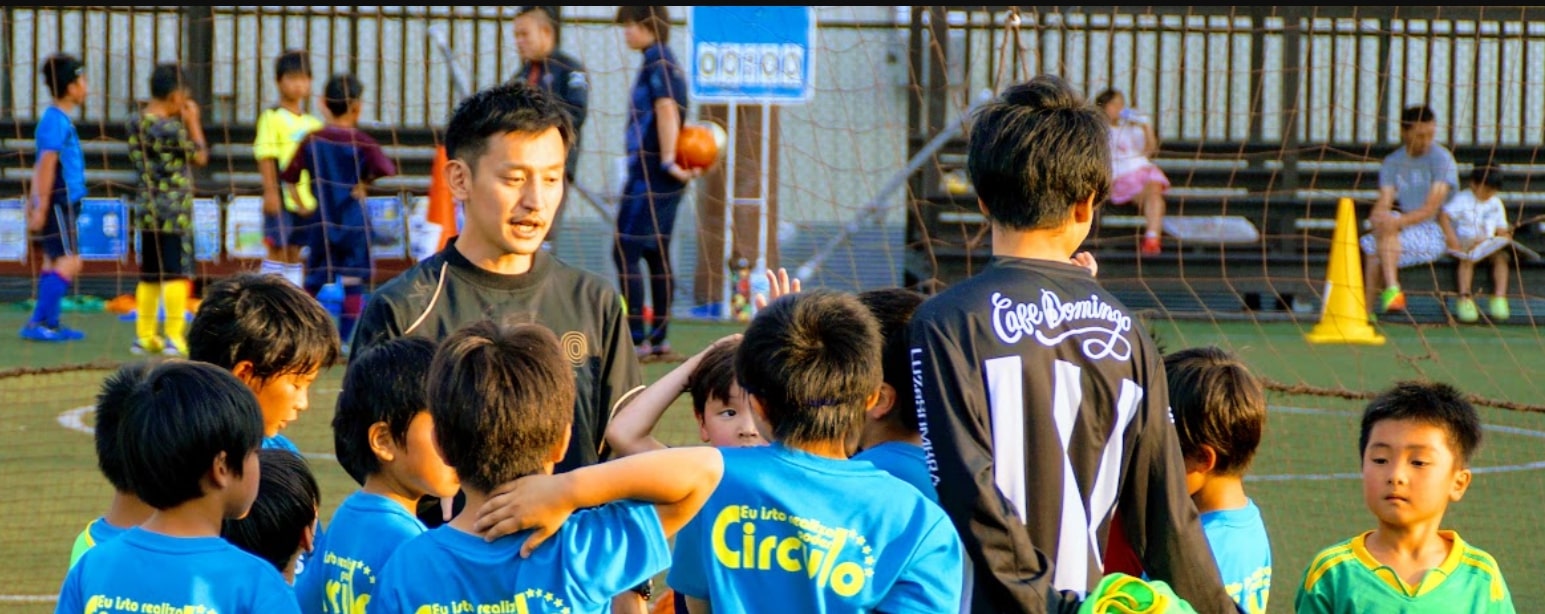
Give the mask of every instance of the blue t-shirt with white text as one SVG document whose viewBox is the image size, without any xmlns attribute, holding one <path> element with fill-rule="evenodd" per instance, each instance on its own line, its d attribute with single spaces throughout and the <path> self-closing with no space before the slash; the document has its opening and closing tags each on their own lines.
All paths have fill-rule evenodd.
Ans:
<svg viewBox="0 0 1545 614">
<path fill-rule="evenodd" d="M 52 191 L 57 192 L 63 191 L 71 203 L 77 202 L 86 196 L 87 190 L 84 167 L 85 163 L 77 131 L 68 115 L 56 106 L 50 105 L 43 113 L 35 129 L 35 143 L 39 156 L 44 152 L 52 151 L 58 153 L 58 166 Z"/>
<path fill-rule="evenodd" d="M 853 456 L 853 460 L 870 462 L 880 469 L 915 487 L 931 501 L 938 503 L 937 492 L 927 465 L 925 452 L 921 446 L 905 442 L 891 441 L 868 448 Z"/>
<path fill-rule="evenodd" d="M 369 612 L 402 613 L 435 612 L 503 612 L 571 614 L 610 612 L 611 598 L 639 585 L 671 565 L 667 541 L 653 504 L 627 501 L 576 511 L 550 539 L 534 550 L 529 558 L 520 558 L 520 548 L 530 533 L 518 533 L 490 542 L 446 524 L 401 545 L 380 574 L 380 583 L 369 607 Z"/>
<path fill-rule="evenodd" d="M 720 483 L 698 514 L 678 533 L 668 583 L 677 592 L 706 601 L 718 611 L 803 613 L 881 611 L 890 613 L 959 611 L 964 576 L 962 543 L 943 510 L 905 483 L 868 463 L 826 458 L 775 444 L 765 447 L 721 449 L 725 469 Z"/>
<path fill-rule="evenodd" d="M 299 614 L 293 594 L 281 575 L 271 564 L 234 546 L 219 537 L 173 537 L 136 527 L 88 551 L 67 574 L 59 595 L 55 614 L 114 614 L 134 612 L 191 612 Z"/>
<path fill-rule="evenodd" d="M 324 539 L 319 539 L 311 556 L 311 569 L 296 580 L 296 591 L 300 609 L 307 614 L 332 613 L 352 614 L 363 611 L 376 592 L 381 571 L 394 552 L 403 544 L 427 531 L 426 526 L 403 506 L 383 496 L 357 491 L 342 502 L 332 517 L 329 530 Z"/>
<path fill-rule="evenodd" d="M 1238 509 L 1214 511 L 1200 514 L 1200 520 L 1212 550 L 1226 589 L 1238 604 L 1249 614 L 1266 613 L 1271 581 L 1272 556 L 1268 538 L 1260 510 L 1252 501 L 1247 501 L 1246 506 Z"/>
</svg>

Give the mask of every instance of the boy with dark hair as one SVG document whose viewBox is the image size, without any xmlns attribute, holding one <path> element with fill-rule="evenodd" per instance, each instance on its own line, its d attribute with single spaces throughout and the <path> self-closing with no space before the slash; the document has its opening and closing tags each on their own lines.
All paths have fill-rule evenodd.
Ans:
<svg viewBox="0 0 1545 614">
<path fill-rule="evenodd" d="M 1370 402 L 1363 413 L 1359 440 L 1364 501 L 1379 523 L 1374 529 L 1320 552 L 1309 565 L 1294 602 L 1297 613 L 1304 614 L 1404 611 L 1512 614 L 1512 598 L 1494 557 L 1462 540 L 1455 531 L 1439 530 L 1449 503 L 1460 501 L 1471 483 L 1470 459 L 1481 444 L 1482 426 L 1476 410 L 1454 387 L 1440 383 L 1400 382 Z"/>
<path fill-rule="evenodd" d="M 363 487 L 346 498 L 332 516 L 328 534 L 318 542 L 313 559 L 319 561 L 297 586 L 297 598 L 303 613 L 350 612 L 373 599 L 381 571 L 397 547 L 428 530 L 414 513 L 423 496 L 452 497 L 460 487 L 454 470 L 446 465 L 435 448 L 433 419 L 428 410 L 426 378 L 436 350 L 436 343 L 421 337 L 404 337 L 383 342 L 355 358 L 344 376 L 332 424 L 338 462 Z"/>
<path fill-rule="evenodd" d="M 86 100 L 88 92 L 83 63 L 72 55 L 60 53 L 47 57 L 38 70 L 54 102 L 40 116 L 35 130 L 36 160 L 30 185 L 31 195 L 27 202 L 27 227 L 41 247 L 43 258 L 34 313 L 18 334 L 25 340 L 55 342 L 82 339 L 85 333 L 62 326 L 60 319 L 62 302 L 72 281 L 81 270 L 76 231 L 76 221 L 80 200 L 86 196 L 85 164 L 79 138 L 69 115 Z"/>
<path fill-rule="evenodd" d="M 279 432 L 309 407 L 309 388 L 324 367 L 332 366 L 338 355 L 338 337 L 326 310 L 313 298 L 276 275 L 245 273 L 217 280 L 205 288 L 204 296 L 189 332 L 189 358 L 229 370 L 256 395 L 263 414 L 264 448 L 281 448 L 299 454 L 299 450 Z"/>
<path fill-rule="evenodd" d="M 683 392 L 689 394 L 701 441 L 717 447 L 737 447 L 765 445 L 746 404 L 744 392 L 736 383 L 733 362 L 741 337 L 738 333 L 722 338 L 683 362 L 637 395 L 613 417 L 607 427 L 606 439 L 616 456 L 625 456 L 668 447 L 652 435 L 662 416 Z"/>
<path fill-rule="evenodd" d="M 453 604 L 471 604 L 471 610 L 520 612 L 549 608 L 580 612 L 610 612 L 614 596 L 640 584 L 671 564 L 666 539 L 696 513 L 723 472 L 718 451 L 711 448 L 665 450 L 628 458 L 556 477 L 557 483 L 572 486 L 568 519 L 552 533 L 535 533 L 530 540 L 514 535 L 488 541 L 473 527 L 480 507 L 501 486 L 522 477 L 548 475 L 567 450 L 575 391 L 572 367 L 552 332 L 537 324 L 500 325 L 484 320 L 453 333 L 438 349 L 427 380 L 438 450 L 460 478 L 469 507 L 449 523 L 403 544 L 386 564 L 370 609 L 388 612 L 450 611 Z M 620 472 L 627 479 L 611 481 L 590 479 Z M 534 547 L 551 534 L 554 544 Z M 602 504 L 624 498 L 640 500 Z"/>
<path fill-rule="evenodd" d="M 1164 357 L 1171 411 L 1186 466 L 1186 482 L 1227 591 L 1246 613 L 1266 612 L 1270 592 L 1272 556 L 1266 528 L 1259 508 L 1244 492 L 1243 479 L 1261 441 L 1266 421 L 1266 401 L 1260 383 L 1243 363 L 1226 351 L 1215 347 L 1196 347 L 1172 353 Z"/>
<path fill-rule="evenodd" d="M 614 22 L 622 26 L 626 45 L 642 54 L 642 64 L 632 90 L 625 140 L 628 163 L 627 177 L 618 210 L 614 258 L 629 315 L 629 327 L 637 356 L 650 359 L 680 360 L 672 351 L 666 338 L 674 278 L 669 259 L 669 246 L 678 207 L 688 182 L 702 174 L 702 169 L 687 169 L 676 165 L 676 146 L 688 104 L 686 75 L 669 48 L 670 20 L 665 6 L 620 6 Z M 644 266 L 648 267 L 653 316 L 650 322 L 644 322 Z"/>
<path fill-rule="evenodd" d="M 941 503 L 959 530 L 973 564 L 971 612 L 1058 610 L 1083 599 L 1105 576 L 1101 563 L 1115 507 L 1148 575 L 1167 584 L 1201 613 L 1237 611 L 1219 578 L 1195 509 L 1186 491 L 1183 460 L 1170 419 L 1161 357 L 1140 322 L 1071 257 L 1090 231 L 1095 207 L 1106 199 L 1112 182 L 1106 119 L 1057 76 L 1044 75 L 1014 86 L 976 112 L 969 140 L 967 168 L 992 230 L 993 260 L 978 275 L 958 283 L 925 302 L 913 316 L 910 333 L 920 428 Z"/>
<path fill-rule="evenodd" d="M 136 496 L 157 510 L 142 525 L 88 551 L 66 575 L 55 612 L 69 614 L 112 609 L 116 604 L 135 603 L 145 612 L 153 607 L 183 611 L 294 613 L 299 612 L 286 582 L 272 566 L 219 538 L 222 521 L 245 516 L 257 495 L 260 478 L 258 451 L 262 436 L 262 418 L 255 397 L 235 376 L 212 365 L 180 360 L 157 365 L 129 395 L 115 435 L 123 446 L 124 473 Z"/>
<path fill-rule="evenodd" d="M 127 530 L 144 522 L 154 510 L 138 498 L 128 483 L 124 468 L 124 451 L 115 435 L 129 398 L 144 380 L 154 365 L 148 361 L 124 366 L 104 380 L 96 403 L 94 437 L 99 469 L 114 488 L 114 494 L 107 512 L 101 517 L 90 522 L 75 540 L 70 557 L 71 568 L 87 550 L 117 537 Z"/>
<path fill-rule="evenodd" d="M 913 486 L 931 501 L 938 503 L 938 498 L 923 449 L 916 408 L 910 361 L 909 325 L 913 312 L 927 299 L 923 294 L 903 288 L 891 288 L 866 291 L 856 296 L 877 320 L 882 340 L 882 348 L 879 354 L 883 380 L 878 401 L 865 412 L 866 416 L 859 440 L 859 451 L 852 459 L 867 461 Z"/>
<path fill-rule="evenodd" d="M 278 103 L 262 112 L 257 121 L 253 152 L 261 173 L 263 186 L 263 226 L 267 257 L 263 260 L 260 272 L 279 274 L 299 287 L 304 286 L 304 272 L 299 248 L 307 243 L 306 236 L 311 229 L 305 218 L 315 211 L 317 204 L 312 190 L 309 171 L 303 170 L 295 184 L 285 184 L 279 178 L 293 158 L 305 136 L 323 127 L 321 120 L 305 112 L 304 106 L 312 91 L 313 82 L 309 54 L 303 50 L 289 49 L 280 54 L 274 61 L 274 76 L 279 95 Z"/>
<path fill-rule="evenodd" d="M 364 205 L 368 185 L 379 178 L 397 174 L 396 167 L 373 138 L 358 128 L 363 106 L 364 85 L 352 74 L 342 73 L 331 76 L 324 87 L 325 106 L 329 115 L 327 125 L 304 138 L 281 177 L 286 183 L 297 183 L 307 171 L 311 174 L 320 219 L 313 222 L 320 226 L 307 233 L 310 238 L 304 288 L 314 297 L 327 282 L 343 285 L 344 300 L 338 326 L 340 337 L 348 343 L 363 306 L 364 284 L 370 280 L 373 271 L 369 251 L 368 214 Z"/>
<path fill-rule="evenodd" d="M 301 554 L 313 550 L 320 497 L 319 487 L 305 459 L 288 451 L 275 449 L 263 449 L 259 451 L 260 480 L 257 494 L 247 515 L 239 519 L 225 519 L 220 536 L 232 544 L 266 561 L 279 571 L 287 584 L 294 584 L 297 562 Z"/>
<path fill-rule="evenodd" d="M 1438 216 L 1438 222 L 1443 232 L 1448 253 L 1457 259 L 1456 281 L 1459 297 L 1455 307 L 1455 315 L 1461 322 L 1476 322 L 1479 318 L 1479 309 L 1471 296 L 1474 271 L 1478 261 L 1470 257 L 1469 252 L 1483 242 L 1495 239 L 1505 239 L 1511 236 L 1512 227 L 1502 202 L 1497 196 L 1504 183 L 1503 170 L 1488 164 L 1476 164 L 1471 173 L 1468 188 L 1450 199 Z M 1511 317 L 1506 295 L 1512 253 L 1505 241 L 1498 241 L 1495 252 L 1483 258 L 1491 262 L 1493 291 L 1488 307 L 1489 316 L 1494 320 L 1501 321 Z"/>
<path fill-rule="evenodd" d="M 208 149 L 200 118 L 199 105 L 191 98 L 184 72 L 176 63 L 163 63 L 155 67 L 149 79 L 152 99 L 128 126 L 129 157 L 138 175 L 136 214 L 141 275 L 136 290 L 136 338 L 130 349 L 136 354 L 159 353 L 187 356 L 186 316 L 193 275 L 192 208 L 194 186 L 192 168 L 208 163 Z M 165 340 L 156 334 L 159 307 L 165 310 Z"/>
</svg>

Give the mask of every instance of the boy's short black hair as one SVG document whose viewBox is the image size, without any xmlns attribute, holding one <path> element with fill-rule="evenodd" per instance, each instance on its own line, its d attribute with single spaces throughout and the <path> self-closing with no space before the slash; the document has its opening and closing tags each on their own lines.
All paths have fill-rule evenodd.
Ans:
<svg viewBox="0 0 1545 614">
<path fill-rule="evenodd" d="M 69 86 L 83 77 L 85 66 L 83 62 L 71 54 L 65 53 L 56 53 L 46 58 L 41 64 L 39 69 L 43 80 L 52 97 L 57 99 L 63 96 Z"/>
<path fill-rule="evenodd" d="M 337 330 L 330 316 L 316 299 L 277 274 L 242 273 L 217 280 L 204 288 L 203 297 L 188 333 L 189 358 L 231 370 L 242 361 L 252 362 L 254 375 L 261 380 L 292 373 L 310 373 L 333 364 L 337 358 L 340 346 Z"/>
<path fill-rule="evenodd" d="M 246 517 L 239 519 L 225 519 L 220 536 L 237 547 L 267 561 L 282 573 L 296 554 L 305 531 L 315 524 L 320 504 L 320 488 L 306 460 L 291 451 L 277 449 L 263 449 L 259 451 L 260 475 L 258 493 Z"/>
<path fill-rule="evenodd" d="M 910 341 L 909 326 L 913 313 L 927 298 L 921 293 L 903 288 L 886 288 L 862 292 L 856 296 L 877 320 L 882 341 L 881 360 L 883 381 L 895 390 L 896 398 L 885 420 L 903 428 L 908 433 L 920 433 L 920 425 L 916 410 L 910 354 Z"/>
<path fill-rule="evenodd" d="M 573 129 L 568 114 L 556 97 L 542 89 L 530 86 L 521 81 L 513 81 L 484 89 L 462 100 L 453 111 L 445 131 L 445 147 L 448 158 L 461 160 L 475 171 L 478 159 L 486 151 L 488 138 L 512 132 L 535 134 L 554 128 L 558 129 L 566 150 L 573 146 Z"/>
<path fill-rule="evenodd" d="M 264 431 L 262 416 L 256 397 L 249 388 L 228 371 L 211 364 L 184 360 L 171 360 L 156 365 L 128 398 L 117 432 L 127 480 L 135 496 L 155 509 L 166 510 L 204 496 L 203 483 L 213 463 L 223 453 L 226 466 L 237 476 L 242 474 L 246 457 L 260 447 Z"/>
<path fill-rule="evenodd" d="M 464 326 L 443 341 L 431 364 L 427 391 L 438 444 L 445 462 L 455 469 L 463 486 L 485 492 L 522 476 L 540 473 L 571 426 L 576 392 L 572 367 L 562 354 L 557 337 L 542 324 L 501 324 L 485 320 Z"/>
<path fill-rule="evenodd" d="M 1061 78 L 1043 74 L 1027 82 L 1013 86 L 975 112 L 970 129 L 967 166 L 972 183 L 991 220 L 1013 230 L 1055 229 L 1064 225 L 1070 217 L 1073 205 L 1093 196 L 1096 206 L 1107 199 L 1112 185 L 1108 121 L 1094 106 L 1086 104 Z"/>
<path fill-rule="evenodd" d="M 1479 416 L 1472 404 L 1454 387 L 1444 383 L 1409 381 L 1401 381 L 1372 400 L 1366 408 L 1362 417 L 1359 444 L 1359 456 L 1365 455 L 1373 428 L 1379 421 L 1406 420 L 1440 427 L 1446 431 L 1448 442 L 1460 468 L 1466 467 L 1482 441 L 1482 428 Z"/>
<path fill-rule="evenodd" d="M 625 6 L 619 7 L 615 20 L 615 24 L 624 25 L 631 23 L 637 23 L 649 30 L 659 44 L 668 44 L 670 34 L 670 18 L 666 6 Z"/>
<path fill-rule="evenodd" d="M 1225 350 L 1211 346 L 1184 349 L 1164 356 L 1171 412 L 1182 451 L 1188 457 L 1195 457 L 1203 445 L 1211 447 L 1217 456 L 1212 474 L 1241 477 L 1248 468 L 1263 436 L 1267 413 L 1264 392 L 1259 381 L 1242 362 Z"/>
<path fill-rule="evenodd" d="M 123 450 L 116 434 L 130 398 L 146 379 L 155 363 L 148 361 L 125 364 L 104 380 L 97 396 L 94 431 L 94 437 L 99 469 L 117 492 L 132 492 L 124 469 Z"/>
<path fill-rule="evenodd" d="M 427 411 L 426 378 L 436 350 L 436 344 L 427 338 L 411 336 L 395 338 L 374 346 L 352 360 L 345 373 L 332 422 L 336 455 L 339 463 L 354 480 L 363 485 L 367 477 L 380 471 L 380 462 L 370 446 L 370 429 L 376 423 L 385 422 L 393 439 L 400 444 L 404 442 L 410 424 L 420 411 Z"/>
<path fill-rule="evenodd" d="M 1115 98 L 1123 95 L 1120 90 L 1113 88 L 1106 88 L 1097 94 L 1093 101 L 1096 107 L 1103 107 Z"/>
<path fill-rule="evenodd" d="M 776 440 L 789 445 L 847 440 L 862 426 L 868 398 L 876 392 L 882 382 L 882 370 L 875 358 L 882 351 L 877 321 L 854 296 L 823 290 L 815 290 L 782 296 L 758 313 L 746 330 L 736 356 L 735 370 L 742 389 L 760 400 Z"/>
<path fill-rule="evenodd" d="M 703 417 L 709 399 L 718 399 L 727 404 L 731 399 L 731 388 L 735 383 L 734 360 L 741 341 L 737 340 L 714 345 L 704 356 L 689 377 L 687 387 L 692 403 L 694 414 L 699 418 Z"/>
<path fill-rule="evenodd" d="M 310 56 L 306 51 L 297 49 L 289 49 L 277 56 L 274 63 L 274 77 L 276 81 L 290 74 L 299 74 L 308 78 L 312 76 Z"/>
<path fill-rule="evenodd" d="M 150 92 L 153 99 L 164 100 L 179 91 L 187 89 L 188 85 L 186 77 L 180 64 L 167 62 L 156 65 L 150 76 Z"/>
<path fill-rule="evenodd" d="M 1402 130 L 1408 129 L 1417 123 L 1421 123 L 1432 122 L 1436 120 L 1436 116 L 1433 110 L 1426 105 L 1417 105 L 1404 108 L 1400 116 L 1400 126 Z"/>
<path fill-rule="evenodd" d="M 1504 185 L 1505 174 L 1501 168 L 1488 163 L 1477 163 L 1474 166 L 1470 175 L 1470 181 L 1475 184 L 1484 185 L 1496 189 L 1501 189 Z"/>
<path fill-rule="evenodd" d="M 350 73 L 337 73 L 330 76 L 324 87 L 324 103 L 329 112 L 335 117 L 347 114 L 354 103 L 359 102 L 363 99 L 364 87 L 358 78 Z"/>
</svg>

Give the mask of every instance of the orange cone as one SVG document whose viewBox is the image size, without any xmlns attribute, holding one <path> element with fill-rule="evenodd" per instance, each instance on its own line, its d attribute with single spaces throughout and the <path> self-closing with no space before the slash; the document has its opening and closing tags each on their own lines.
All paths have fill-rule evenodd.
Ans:
<svg viewBox="0 0 1545 614">
<path fill-rule="evenodd" d="M 1322 317 L 1319 323 L 1305 337 L 1310 344 L 1349 344 L 1382 345 L 1386 339 L 1377 333 L 1369 323 L 1363 281 L 1363 271 L 1358 243 L 1353 203 L 1350 198 L 1341 198 L 1338 207 L 1337 222 L 1333 237 Z"/>
</svg>

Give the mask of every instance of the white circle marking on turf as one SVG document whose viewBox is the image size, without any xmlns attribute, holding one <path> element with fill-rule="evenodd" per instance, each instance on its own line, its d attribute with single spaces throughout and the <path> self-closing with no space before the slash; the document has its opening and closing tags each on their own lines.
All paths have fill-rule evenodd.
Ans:
<svg viewBox="0 0 1545 614">
<path fill-rule="evenodd" d="M 95 410 L 95 406 L 85 406 L 64 411 L 57 416 L 57 422 L 64 428 L 89 435 L 94 435 L 94 429 L 85 423 L 84 416 Z M 302 455 L 307 458 L 326 460 L 336 460 L 336 455 L 327 453 L 302 452 Z"/>
<path fill-rule="evenodd" d="M 1348 473 L 1247 475 L 1245 481 L 1276 482 L 1298 480 L 1316 481 L 1339 480 L 1355 480 L 1363 478 L 1357 471 Z M 1472 469 L 1473 474 L 1494 474 L 1545 469 L 1545 460 L 1526 463 L 1488 467 L 1477 467 Z M 1269 406 L 1269 411 L 1302 415 L 1339 416 L 1356 416 L 1350 412 L 1280 406 Z M 1541 431 L 1503 425 L 1483 425 L 1483 430 L 1540 439 L 1545 439 L 1545 431 Z"/>
</svg>

